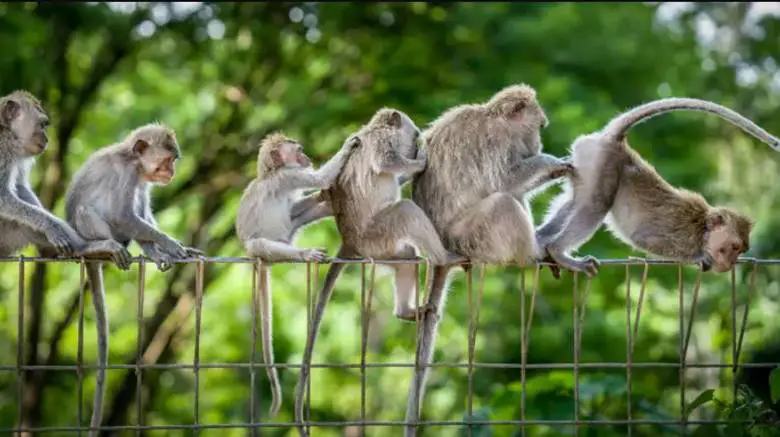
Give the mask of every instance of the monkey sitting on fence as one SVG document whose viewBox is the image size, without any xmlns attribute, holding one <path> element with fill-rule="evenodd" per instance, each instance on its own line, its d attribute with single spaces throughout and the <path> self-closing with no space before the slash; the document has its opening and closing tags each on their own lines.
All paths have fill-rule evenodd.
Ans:
<svg viewBox="0 0 780 437">
<path fill-rule="evenodd" d="M 437 118 L 424 133 L 428 162 L 427 168 L 413 179 L 412 198 L 431 220 L 448 249 L 468 257 L 472 262 L 495 263 L 510 262 L 525 265 L 534 261 L 537 253 L 529 197 L 573 170 L 567 161 L 542 152 L 543 146 L 539 132 L 548 125 L 548 120 L 533 88 L 524 84 L 507 86 L 484 103 L 461 105 L 449 109 Z M 450 266 L 436 266 L 433 270 L 431 289 L 427 306 L 433 310 L 424 316 L 422 337 L 418 344 L 418 363 L 426 367 L 432 362 L 438 318 L 443 310 Z M 419 406 L 423 400 L 428 367 L 416 370 L 409 394 L 406 421 L 419 420 Z M 415 435 L 416 429 L 408 425 L 404 435 Z M 553 275 L 558 275 L 557 269 L 553 266 Z"/>
<path fill-rule="evenodd" d="M 8 256 L 33 243 L 39 250 L 53 249 L 58 255 L 69 256 L 83 251 L 86 243 L 71 226 L 44 208 L 37 196 L 30 187 L 29 176 L 35 157 L 43 153 L 48 147 L 48 139 L 46 132 L 49 122 L 49 118 L 39 100 L 29 92 L 19 90 L 0 98 L 0 256 Z"/>
<path fill-rule="evenodd" d="M 447 251 L 433 225 L 423 211 L 411 200 L 401 198 L 400 185 L 425 168 L 427 160 L 418 150 L 419 129 L 406 114 L 396 109 L 382 108 L 374 114 L 371 120 L 348 140 L 359 144 L 348 160 L 337 179 L 328 190 L 323 190 L 323 195 L 331 204 L 337 226 L 342 237 L 342 244 L 338 254 L 338 258 L 369 257 L 380 259 L 397 258 L 408 259 L 416 256 L 416 249 L 420 249 L 430 257 L 434 265 L 450 264 L 465 261 L 463 257 Z M 301 372 L 296 390 L 295 418 L 298 423 L 302 422 L 304 393 L 310 369 L 313 350 L 320 323 L 337 278 L 345 264 L 339 263 L 330 266 L 317 300 L 305 349 Z M 392 264 L 394 271 L 394 315 L 402 320 L 414 321 L 423 308 L 418 308 L 415 297 L 418 279 L 415 264 Z M 305 430 L 299 426 L 299 431 L 305 436 Z"/>
<path fill-rule="evenodd" d="M 302 197 L 305 189 L 327 189 L 338 175 L 351 151 L 359 143 L 351 139 L 344 143 L 339 152 L 318 170 L 314 171 L 311 166 L 311 160 L 304 152 L 301 143 L 275 132 L 263 139 L 258 153 L 257 176 L 246 188 L 241 198 L 236 221 L 236 232 L 248 255 L 270 262 L 288 260 L 323 262 L 329 258 L 319 249 L 301 249 L 294 246 L 296 235 L 301 228 L 333 214 L 330 204 L 322 199 L 319 192 Z M 270 277 L 268 267 L 261 264 L 259 274 L 263 358 L 267 365 L 273 365 L 272 307 Z M 270 412 L 274 417 L 280 409 L 282 396 L 277 369 L 273 367 L 266 367 L 271 385 L 272 397 Z"/>
<path fill-rule="evenodd" d="M 608 228 L 617 238 L 635 248 L 662 258 L 700 264 L 704 271 L 726 272 L 734 266 L 739 255 L 748 251 L 752 220 L 746 215 L 725 207 L 711 206 L 700 194 L 672 186 L 627 143 L 626 136 L 630 128 L 652 117 L 675 110 L 690 110 L 714 113 L 780 151 L 780 141 L 745 117 L 723 106 L 707 101 L 689 98 L 667 98 L 640 105 L 614 118 L 601 131 L 581 136 L 572 143 L 571 150 L 575 170 L 562 193 L 552 201 L 545 222 L 536 232 L 540 254 L 548 255 L 561 266 L 591 276 L 597 273 L 599 263 L 594 257 L 576 258 L 566 254 L 588 241 L 605 220 Z"/>
<path fill-rule="evenodd" d="M 85 240 L 118 255 L 120 268 L 127 269 L 131 260 L 127 247 L 131 240 L 138 242 L 144 253 L 155 262 L 160 270 L 169 270 L 173 261 L 203 254 L 200 250 L 184 246 L 158 229 L 150 206 L 150 191 L 153 185 L 167 185 L 175 175 L 175 163 L 180 157 L 180 149 L 173 131 L 167 126 L 160 124 L 148 124 L 134 130 L 119 143 L 103 148 L 93 153 L 74 175 L 66 196 L 66 212 L 68 221 Z M 103 396 L 105 391 L 105 367 L 107 363 L 108 339 L 108 324 L 102 273 L 102 262 L 87 265 L 88 279 L 93 295 L 98 333 L 98 356 L 99 366 L 96 377 L 96 388 L 91 427 L 98 427 L 101 422 Z"/>
</svg>

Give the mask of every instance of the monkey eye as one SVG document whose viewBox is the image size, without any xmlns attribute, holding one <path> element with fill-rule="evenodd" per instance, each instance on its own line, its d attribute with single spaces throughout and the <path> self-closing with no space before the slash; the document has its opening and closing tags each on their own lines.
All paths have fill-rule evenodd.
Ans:
<svg viewBox="0 0 780 437">
<path fill-rule="evenodd" d="M 741 247 L 738 243 L 734 243 L 732 246 L 734 252 L 739 252 Z"/>
</svg>

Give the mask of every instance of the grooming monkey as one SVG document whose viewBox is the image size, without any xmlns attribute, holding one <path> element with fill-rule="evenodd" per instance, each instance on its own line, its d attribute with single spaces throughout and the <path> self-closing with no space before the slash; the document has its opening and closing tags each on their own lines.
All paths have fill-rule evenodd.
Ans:
<svg viewBox="0 0 780 437">
<path fill-rule="evenodd" d="M 346 141 L 340 151 L 317 171 L 312 170 L 312 163 L 300 143 L 275 132 L 263 139 L 258 153 L 257 176 L 246 188 L 241 198 L 236 221 L 236 231 L 248 254 L 268 262 L 288 260 L 323 262 L 329 259 L 325 253 L 316 249 L 300 249 L 293 246 L 297 232 L 303 227 L 333 214 L 329 203 L 321 199 L 318 193 L 303 197 L 304 189 L 327 189 L 339 174 L 356 141 Z M 260 267 L 259 280 L 262 333 L 262 346 L 264 361 L 267 365 L 273 365 L 272 307 L 269 269 L 263 263 Z M 271 384 L 272 398 L 270 413 L 273 417 L 279 412 L 282 397 L 277 368 L 267 366 L 266 370 Z"/>
<path fill-rule="evenodd" d="M 158 230 L 150 205 L 150 193 L 152 185 L 167 185 L 175 175 L 175 163 L 180 157 L 180 151 L 173 130 L 161 124 L 148 124 L 134 130 L 119 143 L 103 148 L 92 154 L 74 176 L 66 196 L 66 216 L 79 235 L 91 243 L 122 254 L 117 266 L 123 269 L 129 269 L 131 258 L 127 248 L 131 240 L 138 242 L 144 253 L 163 271 L 170 269 L 173 260 L 202 255 L 201 251 L 183 246 L 175 240 Z M 87 265 L 88 281 L 92 290 L 98 333 L 98 355 L 99 367 L 96 374 L 96 388 L 91 425 L 95 429 L 101 424 L 103 398 L 105 393 L 105 368 L 108 350 L 108 326 L 101 262 Z M 92 429 L 89 435 L 97 435 L 97 430 Z"/>
<path fill-rule="evenodd" d="M 562 194 L 553 200 L 545 222 L 537 231 L 538 249 L 563 267 L 592 276 L 597 273 L 598 263 L 592 256 L 579 259 L 566 254 L 590 239 L 603 221 L 617 238 L 635 248 L 662 258 L 700 264 L 704 271 L 726 272 L 734 266 L 739 255 L 749 250 L 749 235 L 753 226 L 750 218 L 729 208 L 709 205 L 700 194 L 671 186 L 626 141 L 628 129 L 650 118 L 670 111 L 690 110 L 714 113 L 780 151 L 780 140 L 736 112 L 712 102 L 690 98 L 666 98 L 640 105 L 614 118 L 601 131 L 578 137 L 571 146 L 574 171 Z"/>
<path fill-rule="evenodd" d="M 417 143 L 420 131 L 411 119 L 401 111 L 389 108 L 383 108 L 376 112 L 369 122 L 346 141 L 358 143 L 338 177 L 328 190 L 323 190 L 323 197 L 329 200 L 343 242 L 338 254 L 339 258 L 362 257 L 407 259 L 416 256 L 415 247 L 426 253 L 436 265 L 460 262 L 463 258 L 447 251 L 433 225 L 421 209 L 410 200 L 401 199 L 400 184 L 425 168 L 426 157 L 418 155 Z M 314 345 L 322 318 L 337 278 L 345 264 L 339 263 L 330 266 L 318 298 L 305 348 L 300 377 L 296 389 L 295 419 L 298 423 L 302 423 L 304 393 L 310 369 Z M 414 320 L 419 311 L 414 298 L 418 278 L 414 264 L 394 264 L 394 315 L 403 320 Z M 301 435 L 306 435 L 305 430 L 300 426 Z"/>
<path fill-rule="evenodd" d="M 431 220 L 448 249 L 479 263 L 501 263 L 512 262 L 524 265 L 534 261 L 537 253 L 528 196 L 573 170 L 565 160 L 543 153 L 540 131 L 549 124 L 543 109 L 537 100 L 535 89 L 520 83 L 502 89 L 484 103 L 455 106 L 443 113 L 424 133 L 428 162 L 427 168 L 413 179 L 412 198 Z M 432 311 L 424 315 L 422 337 L 418 345 L 418 361 L 423 367 L 431 364 L 438 320 L 443 310 L 450 266 L 435 266 L 433 270 L 431 289 L 427 305 Z M 416 370 L 410 389 L 406 421 L 419 420 L 419 406 L 423 398 L 428 368 Z M 415 435 L 417 429 L 408 426 L 404 435 Z"/>
</svg>

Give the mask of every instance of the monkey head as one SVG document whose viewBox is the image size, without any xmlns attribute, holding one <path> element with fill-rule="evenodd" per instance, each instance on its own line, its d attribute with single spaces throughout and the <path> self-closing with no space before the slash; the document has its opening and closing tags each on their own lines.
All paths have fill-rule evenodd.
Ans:
<svg viewBox="0 0 780 437">
<path fill-rule="evenodd" d="M 261 141 L 261 145 L 258 154 L 258 175 L 262 175 L 268 172 L 282 168 L 308 168 L 312 166 L 312 161 L 305 153 L 301 144 L 297 141 L 287 137 L 280 133 L 276 132 L 267 136 Z"/>
<path fill-rule="evenodd" d="M 29 157 L 38 155 L 44 152 L 49 144 L 46 129 L 49 124 L 49 119 L 39 100 L 31 94 L 25 91 L 16 91 L 0 99 L 0 129 L 10 131 L 16 141 L 18 149 L 13 151 L 20 157 Z"/>
<path fill-rule="evenodd" d="M 399 110 L 391 108 L 381 108 L 373 116 L 366 127 L 368 131 L 381 132 L 381 136 L 389 134 L 390 141 L 403 156 L 410 159 L 416 159 L 421 139 L 421 130 L 408 115 Z"/>
<path fill-rule="evenodd" d="M 725 208 L 717 208 L 708 215 L 706 221 L 705 245 L 704 249 L 707 255 L 704 270 L 711 270 L 720 273 L 729 271 L 736 264 L 738 256 L 749 250 L 749 237 L 753 224 L 749 218 L 732 210 Z"/>
<path fill-rule="evenodd" d="M 139 171 L 141 178 L 147 182 L 159 185 L 167 185 L 173 178 L 175 174 L 175 165 L 180 157 L 180 150 L 173 131 L 169 128 L 161 124 L 149 124 L 138 129 L 131 135 L 132 151 L 139 163 Z"/>
<path fill-rule="evenodd" d="M 535 154 L 541 153 L 542 145 L 540 131 L 545 128 L 549 123 L 547 116 L 537 100 L 535 90 L 530 86 L 523 84 L 509 86 L 496 93 L 485 105 L 489 115 L 500 118 L 508 122 L 513 136 L 517 136 L 528 149 L 528 153 Z"/>
</svg>

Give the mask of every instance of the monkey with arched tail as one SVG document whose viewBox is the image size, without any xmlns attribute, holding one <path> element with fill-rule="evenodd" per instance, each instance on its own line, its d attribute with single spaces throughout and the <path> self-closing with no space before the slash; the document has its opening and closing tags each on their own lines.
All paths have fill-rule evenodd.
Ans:
<svg viewBox="0 0 780 437">
<path fill-rule="evenodd" d="M 690 98 L 666 98 L 640 105 L 614 118 L 600 131 L 578 137 L 571 146 L 572 162 L 575 169 L 562 193 L 552 201 L 545 222 L 536 232 L 540 253 L 551 258 L 565 268 L 592 276 L 598 272 L 598 262 L 594 257 L 576 258 L 566 254 L 588 241 L 604 221 L 617 238 L 635 248 L 662 258 L 700 264 L 704 271 L 726 272 L 734 266 L 739 255 L 749 250 L 749 236 L 754 223 L 747 215 L 726 207 L 712 206 L 698 193 L 672 186 L 627 143 L 626 135 L 632 127 L 655 116 L 671 111 L 690 110 L 712 113 L 732 123 L 776 150 L 780 150 L 780 140 L 735 111 L 709 101 Z"/>
</svg>

